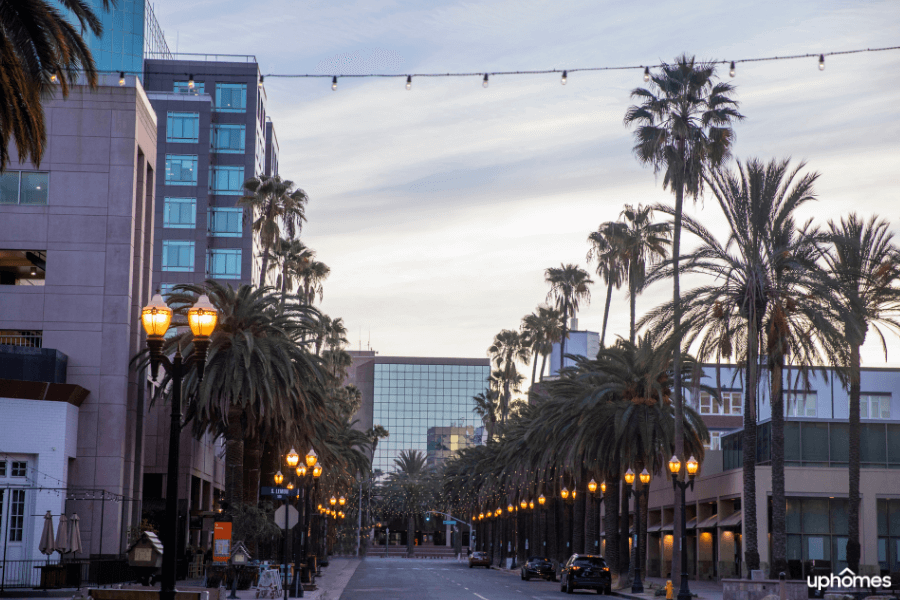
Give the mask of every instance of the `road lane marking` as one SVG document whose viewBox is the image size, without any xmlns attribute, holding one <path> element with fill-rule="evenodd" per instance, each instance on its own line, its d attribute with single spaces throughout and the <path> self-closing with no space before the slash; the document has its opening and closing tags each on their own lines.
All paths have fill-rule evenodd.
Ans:
<svg viewBox="0 0 900 600">
<path fill-rule="evenodd" d="M 489 600 L 483 596 L 479 595 L 481 594 L 475 593 L 473 591 L 473 594 L 482 600 Z"/>
</svg>

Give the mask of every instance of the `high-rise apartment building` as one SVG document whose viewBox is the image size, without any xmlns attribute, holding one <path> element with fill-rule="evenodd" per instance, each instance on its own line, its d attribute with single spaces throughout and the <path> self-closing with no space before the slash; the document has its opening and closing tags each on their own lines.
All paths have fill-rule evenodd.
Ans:
<svg viewBox="0 0 900 600">
<path fill-rule="evenodd" d="M 251 220 L 237 204 L 243 193 L 245 180 L 264 174 L 277 175 L 277 142 L 271 122 L 266 118 L 266 97 L 255 56 L 180 55 L 184 60 L 146 60 L 145 75 L 149 98 L 158 115 L 158 154 L 161 166 L 157 174 L 159 199 L 157 203 L 153 284 L 165 293 L 178 283 L 199 283 L 209 278 L 235 285 L 259 282 L 259 265 L 250 226 Z"/>
</svg>

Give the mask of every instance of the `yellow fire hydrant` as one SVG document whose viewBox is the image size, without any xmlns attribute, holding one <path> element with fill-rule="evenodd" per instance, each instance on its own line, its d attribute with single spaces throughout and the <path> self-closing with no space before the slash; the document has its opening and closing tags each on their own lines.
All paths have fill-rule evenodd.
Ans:
<svg viewBox="0 0 900 600">
<path fill-rule="evenodd" d="M 674 589 L 672 581 L 668 580 L 665 585 L 666 595 L 666 600 L 674 600 Z"/>
</svg>

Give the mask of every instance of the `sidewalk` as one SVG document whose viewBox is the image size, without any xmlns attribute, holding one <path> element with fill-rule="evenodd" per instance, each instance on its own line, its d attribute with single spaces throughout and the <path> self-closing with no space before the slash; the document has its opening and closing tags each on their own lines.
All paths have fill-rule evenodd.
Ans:
<svg viewBox="0 0 900 600">
<path fill-rule="evenodd" d="M 664 599 L 666 595 L 658 596 L 655 595 L 657 589 L 665 587 L 666 580 L 662 578 L 650 577 L 643 579 L 644 593 L 640 594 L 632 594 L 630 588 L 624 588 L 620 590 L 613 590 L 613 594 L 617 596 L 634 600 L 649 600 Z M 692 594 L 696 596 L 699 600 L 722 600 L 723 596 L 723 585 L 721 582 L 709 581 L 699 581 L 689 580 L 689 588 Z M 674 588 L 673 595 L 677 598 L 679 588 L 677 582 L 673 581 Z"/>
<path fill-rule="evenodd" d="M 313 591 L 305 591 L 304 600 L 338 600 L 360 563 L 362 559 L 341 557 L 331 557 L 329 567 L 322 567 L 322 576 L 316 578 L 315 582 L 317 589 Z M 53 590 L 7 590 L 1 598 L 5 600 L 57 600 L 62 598 L 71 599 L 79 592 L 76 588 Z M 256 600 L 256 589 L 252 588 L 247 590 L 237 590 L 236 595 L 242 600 Z M 196 589 L 200 587 L 202 580 L 185 580 L 177 582 L 177 589 L 192 588 Z M 226 590 L 221 600 L 231 594 L 230 590 Z M 110 589 L 116 586 L 105 586 Z M 283 598 L 283 594 L 278 597 Z"/>
</svg>

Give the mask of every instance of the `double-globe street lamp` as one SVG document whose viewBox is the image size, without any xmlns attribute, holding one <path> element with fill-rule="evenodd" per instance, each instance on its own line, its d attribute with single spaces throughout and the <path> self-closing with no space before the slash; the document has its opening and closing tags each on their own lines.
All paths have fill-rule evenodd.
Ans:
<svg viewBox="0 0 900 600">
<path fill-rule="evenodd" d="M 640 541 L 642 537 L 641 522 L 641 518 L 640 497 L 646 490 L 648 493 L 651 476 L 646 467 L 639 476 L 640 481 L 643 486 L 641 490 L 633 489 L 633 485 L 635 480 L 635 473 L 630 467 L 626 472 L 624 476 L 626 487 L 626 497 L 633 495 L 635 499 L 635 531 L 636 535 L 634 552 L 635 556 L 634 575 L 632 587 L 632 593 L 643 593 L 643 586 L 641 578 L 641 552 Z"/>
<path fill-rule="evenodd" d="M 169 449 L 166 492 L 166 513 L 169 517 L 163 527 L 163 557 L 160 600 L 175 600 L 176 590 L 176 554 L 178 522 L 177 518 L 179 461 L 182 407 L 182 378 L 191 366 L 196 366 L 198 381 L 202 381 L 211 335 L 216 326 L 218 314 L 206 295 L 201 295 L 188 311 L 188 321 L 193 337 L 192 341 L 193 351 L 186 359 L 182 357 L 180 344 L 171 360 L 163 353 L 164 337 L 170 326 L 173 314 L 172 310 L 157 292 L 152 298 L 150 303 L 141 310 L 141 321 L 147 335 L 147 344 L 150 355 L 151 377 L 156 380 L 160 364 L 172 379 L 172 386 Z"/>
<path fill-rule="evenodd" d="M 681 521 L 680 551 L 681 563 L 681 583 L 677 598 L 681 600 L 691 600 L 691 594 L 688 583 L 686 546 L 684 542 L 686 536 L 686 515 L 685 504 L 687 487 L 694 488 L 694 481 L 699 470 L 699 464 L 693 456 L 688 459 L 686 466 L 688 480 L 679 482 L 678 475 L 681 469 L 681 462 L 677 456 L 673 455 L 668 464 L 669 470 L 672 475 L 673 489 L 681 489 L 681 507 L 680 511 Z"/>
<path fill-rule="evenodd" d="M 587 485 L 588 490 L 593 501 L 598 503 L 595 512 L 595 543 L 598 556 L 600 553 L 600 547 L 601 511 L 601 506 L 604 500 L 607 487 L 606 481 L 603 481 L 598 485 L 593 477 Z M 600 496 L 595 495 L 599 487 L 600 491 Z"/>
<path fill-rule="evenodd" d="M 323 470 L 321 465 L 317 464 L 317 454 L 312 448 L 304 458 L 306 465 L 300 465 L 300 456 L 293 447 L 285 458 L 286 465 L 290 468 L 294 468 L 303 493 L 302 506 L 303 531 L 301 552 L 304 560 L 308 561 L 309 518 L 311 511 L 308 506 L 310 497 L 309 486 L 314 482 L 317 488 L 318 480 Z M 285 536 L 284 543 L 285 579 L 284 593 L 287 600 L 290 586 L 298 590 L 298 597 L 304 597 L 304 591 L 302 585 L 302 577 L 298 582 L 298 571 L 295 559 L 294 564 L 294 580 L 291 585 L 287 585 L 287 569 L 289 549 L 288 544 L 290 535 L 287 528 L 288 522 L 287 508 L 285 518 Z M 284 480 L 284 476 L 280 470 L 274 476 L 275 484 L 280 486 Z M 290 480 L 286 487 L 289 491 L 293 492 L 294 484 Z"/>
</svg>

